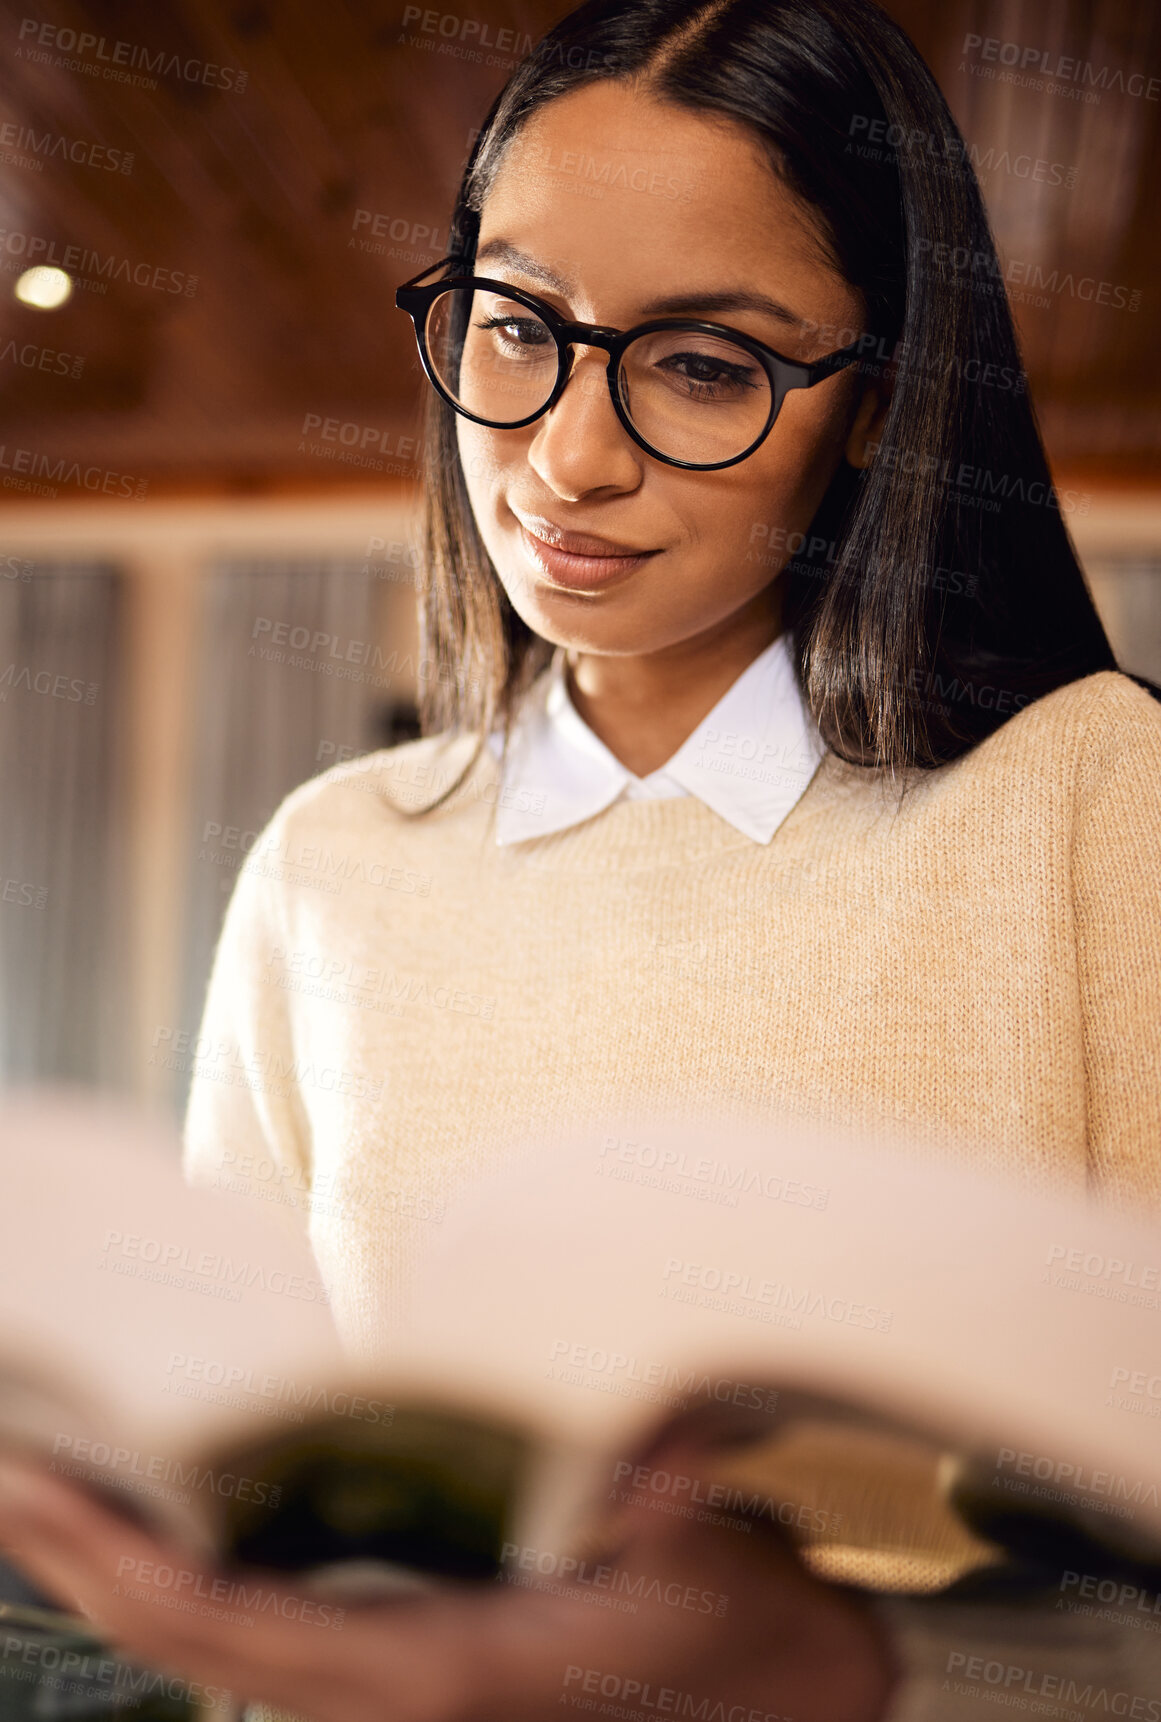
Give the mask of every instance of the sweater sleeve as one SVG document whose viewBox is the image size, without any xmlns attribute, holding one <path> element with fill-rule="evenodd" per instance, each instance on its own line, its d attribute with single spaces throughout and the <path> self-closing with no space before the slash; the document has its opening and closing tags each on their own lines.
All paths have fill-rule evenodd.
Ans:
<svg viewBox="0 0 1161 1722">
<path fill-rule="evenodd" d="M 1096 676 L 1079 759 L 1073 850 L 1074 907 L 1086 1082 L 1090 1178 L 1099 1192 L 1117 1201 L 1161 1211 L 1161 704 L 1125 676 Z"/>
<path fill-rule="evenodd" d="M 237 1191 L 254 1198 L 300 1236 L 307 1232 L 310 1208 L 311 1162 L 309 1129 L 294 1073 L 295 1051 L 284 964 L 287 943 L 278 882 L 259 871 L 252 858 L 242 870 L 226 914 L 212 966 L 185 1122 L 183 1166 L 188 1182 Z M 253 854 L 267 853 L 275 843 L 278 816 Z"/>
</svg>

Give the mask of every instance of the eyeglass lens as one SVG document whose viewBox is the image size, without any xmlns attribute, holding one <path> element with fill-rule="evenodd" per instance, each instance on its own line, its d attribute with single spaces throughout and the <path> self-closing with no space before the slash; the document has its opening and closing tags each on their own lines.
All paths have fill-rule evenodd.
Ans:
<svg viewBox="0 0 1161 1722">
<path fill-rule="evenodd" d="M 771 386 L 765 369 L 751 353 L 728 338 L 678 329 L 664 329 L 639 336 L 623 352 L 616 382 L 623 408 L 639 435 L 659 453 L 681 461 L 708 465 L 732 459 L 747 450 L 761 435 L 771 411 Z M 459 287 L 440 295 L 430 307 L 425 330 L 429 361 L 445 393 L 464 410 L 498 427 L 526 421 L 547 407 L 559 374 L 559 351 L 552 331 L 531 308 L 490 290 Z"/>
</svg>

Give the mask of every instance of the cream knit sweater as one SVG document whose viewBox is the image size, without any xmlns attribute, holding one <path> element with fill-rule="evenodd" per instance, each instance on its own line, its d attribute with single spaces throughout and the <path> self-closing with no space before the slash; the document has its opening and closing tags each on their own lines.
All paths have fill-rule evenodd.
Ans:
<svg viewBox="0 0 1161 1722">
<path fill-rule="evenodd" d="M 704 1112 L 750 1120 L 788 1111 L 919 1137 L 928 1152 L 963 1156 L 1045 1186 L 1095 1187 L 1117 1199 L 1161 1205 L 1161 706 L 1124 675 L 1102 671 L 1030 704 L 962 759 L 899 786 L 830 755 L 768 846 L 744 837 L 694 799 L 620 802 L 584 826 L 503 848 L 490 830 L 499 769 L 487 751 L 454 802 L 424 818 L 406 817 L 447 782 L 463 750 L 427 739 L 342 765 L 307 783 L 285 801 L 238 879 L 213 971 L 187 1124 L 187 1169 L 199 1180 L 249 1189 L 310 1235 L 344 1335 L 356 1355 L 380 1351 L 408 1267 L 459 1185 L 510 1149 L 591 1116 Z"/>
</svg>

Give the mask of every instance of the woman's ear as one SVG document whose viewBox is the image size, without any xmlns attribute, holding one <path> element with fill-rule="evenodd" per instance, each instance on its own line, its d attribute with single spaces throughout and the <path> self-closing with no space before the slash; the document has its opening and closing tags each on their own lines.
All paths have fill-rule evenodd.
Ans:
<svg viewBox="0 0 1161 1722">
<path fill-rule="evenodd" d="M 886 376 L 865 382 L 860 401 L 848 435 L 844 457 L 852 467 L 862 470 L 870 466 L 881 437 L 892 394 L 892 381 Z"/>
</svg>

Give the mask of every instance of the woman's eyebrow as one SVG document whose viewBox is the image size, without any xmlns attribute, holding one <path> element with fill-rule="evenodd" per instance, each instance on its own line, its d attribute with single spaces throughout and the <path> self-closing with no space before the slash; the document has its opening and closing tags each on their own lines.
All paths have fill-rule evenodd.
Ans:
<svg viewBox="0 0 1161 1722">
<path fill-rule="evenodd" d="M 551 270 L 504 239 L 493 239 L 481 247 L 476 254 L 476 263 L 488 261 L 498 262 L 518 270 L 531 279 L 553 290 L 566 295 L 572 290 L 570 284 Z"/>
<path fill-rule="evenodd" d="M 766 295 L 748 290 L 706 291 L 691 290 L 669 295 L 642 305 L 643 318 L 703 312 L 754 311 L 796 328 L 807 321 L 780 302 Z M 477 252 L 477 262 L 497 262 L 518 270 L 528 278 L 567 297 L 574 291 L 572 284 L 505 239 L 496 238 L 483 245 Z"/>
<path fill-rule="evenodd" d="M 713 312 L 754 311 L 796 327 L 807 320 L 783 304 L 763 294 L 745 290 L 723 290 L 715 292 L 692 291 L 674 294 L 650 302 L 642 308 L 646 316 L 676 315 L 691 312 Z"/>
</svg>

